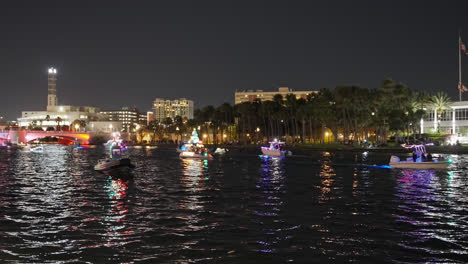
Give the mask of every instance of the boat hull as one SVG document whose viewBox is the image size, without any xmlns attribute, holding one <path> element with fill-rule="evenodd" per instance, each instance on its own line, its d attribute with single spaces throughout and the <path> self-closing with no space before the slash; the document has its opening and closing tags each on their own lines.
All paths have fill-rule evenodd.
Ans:
<svg viewBox="0 0 468 264">
<path fill-rule="evenodd" d="M 127 168 L 132 169 L 136 167 L 132 164 L 131 165 L 130 159 L 121 159 L 119 160 L 109 160 L 106 162 L 101 162 L 97 164 L 94 168 L 95 171 L 104 172 L 106 172 L 121 168 Z"/>
<path fill-rule="evenodd" d="M 276 157 L 280 157 L 285 156 L 286 152 L 285 151 L 277 150 L 272 150 L 268 148 L 264 147 L 262 147 L 261 150 L 263 155 L 267 156 Z"/>
<path fill-rule="evenodd" d="M 184 151 L 180 153 L 179 157 L 185 159 L 194 159 L 209 160 L 213 159 L 213 156 L 210 154 L 206 155 L 202 154 L 197 154 L 193 152 L 190 152 Z"/>
<path fill-rule="evenodd" d="M 388 164 L 391 168 L 412 169 L 446 169 L 450 163 L 446 161 L 430 162 L 414 162 L 402 161 L 400 162 L 392 162 Z"/>
</svg>

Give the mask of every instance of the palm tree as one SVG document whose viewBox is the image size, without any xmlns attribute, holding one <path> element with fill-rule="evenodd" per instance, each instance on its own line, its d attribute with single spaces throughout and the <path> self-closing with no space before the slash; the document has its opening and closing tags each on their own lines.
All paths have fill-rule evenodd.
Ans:
<svg viewBox="0 0 468 264">
<path fill-rule="evenodd" d="M 63 119 L 59 116 L 58 115 L 56 119 L 57 125 L 57 130 L 60 131 L 61 130 L 60 127 L 60 123 L 62 120 Z"/>
<path fill-rule="evenodd" d="M 448 96 L 448 95 L 442 92 L 439 92 L 434 95 L 430 98 L 432 108 L 434 109 L 436 116 L 433 118 L 437 118 L 437 131 L 439 134 L 440 130 L 440 122 L 442 111 L 448 109 L 451 103 L 451 99 Z"/>
</svg>

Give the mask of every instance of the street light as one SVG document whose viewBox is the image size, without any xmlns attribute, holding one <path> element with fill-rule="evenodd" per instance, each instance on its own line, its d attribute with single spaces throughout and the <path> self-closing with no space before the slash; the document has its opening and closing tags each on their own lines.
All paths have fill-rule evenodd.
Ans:
<svg viewBox="0 0 468 264">
<path fill-rule="evenodd" d="M 79 127 L 80 127 L 79 124 L 75 124 L 75 131 L 78 131 Z"/>
<path fill-rule="evenodd" d="M 113 125 L 111 124 L 109 124 L 109 130 L 112 132 Z"/>
<path fill-rule="evenodd" d="M 327 132 L 329 131 L 325 132 L 325 136 L 327 140 L 327 143 L 329 143 L 329 137 L 328 139 L 329 133 Z"/>
</svg>

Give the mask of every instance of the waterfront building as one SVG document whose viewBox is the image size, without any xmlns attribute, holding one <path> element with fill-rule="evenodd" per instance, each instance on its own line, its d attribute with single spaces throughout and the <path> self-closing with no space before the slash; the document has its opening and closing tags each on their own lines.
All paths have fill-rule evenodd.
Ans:
<svg viewBox="0 0 468 264">
<path fill-rule="evenodd" d="M 48 68 L 48 90 L 46 111 L 38 110 L 40 111 L 23 111 L 21 118 L 18 118 L 18 126 L 23 127 L 40 127 L 45 130 L 49 127 L 57 128 L 63 126 L 69 126 L 74 121 L 78 119 L 87 121 L 97 119 L 99 118 L 99 108 L 87 106 L 58 105 L 58 99 L 56 87 L 57 75 L 57 69 L 53 68 Z"/>
<path fill-rule="evenodd" d="M 55 128 L 63 126 L 68 126 L 76 120 L 79 119 L 87 121 L 90 120 L 97 119 L 99 114 L 99 108 L 88 106 L 58 105 L 57 86 L 57 69 L 53 68 L 48 68 L 47 101 L 47 106 L 46 111 L 23 111 L 20 118 L 18 118 L 18 126 L 23 127 L 40 127 L 44 129 L 51 127 Z"/>
<path fill-rule="evenodd" d="M 109 121 L 118 121 L 122 122 L 122 132 L 131 132 L 139 125 L 146 125 L 147 121 L 146 113 L 141 113 L 135 108 L 121 107 L 123 108 L 119 110 L 115 110 L 101 111 L 101 114 L 107 117 L 105 119 Z"/>
<path fill-rule="evenodd" d="M 445 134 L 449 134 L 453 135 L 451 138 L 451 143 L 455 143 L 457 140 L 461 143 L 468 143 L 468 101 L 458 101 L 460 102 L 455 102 L 450 105 L 449 109 L 443 110 L 439 117 L 436 109 L 428 109 L 425 115 L 420 124 L 421 128 L 421 133 L 434 133 L 439 132 Z"/>
<path fill-rule="evenodd" d="M 249 90 L 245 91 L 235 92 L 235 104 L 239 104 L 245 102 L 254 102 L 257 98 L 261 101 L 272 101 L 274 96 L 277 94 L 281 94 L 285 100 L 287 94 L 294 94 L 298 100 L 301 98 L 306 99 L 308 94 L 312 93 L 316 93 L 318 91 L 294 91 L 288 87 L 280 87 L 277 91 Z"/>
<path fill-rule="evenodd" d="M 163 122 L 168 117 L 173 119 L 177 116 L 181 116 L 183 118 L 189 119 L 193 119 L 194 105 L 194 101 L 183 98 L 178 99 L 174 100 L 168 100 L 160 98 L 156 98 L 153 103 L 153 119 L 159 122 Z"/>
<path fill-rule="evenodd" d="M 124 131 L 123 122 L 119 121 L 90 121 L 87 127 L 87 131 L 94 132 L 102 132 L 106 133 L 115 132 L 120 132 Z"/>
<path fill-rule="evenodd" d="M 147 113 L 143 112 L 138 112 L 138 124 L 141 125 L 147 125 L 148 123 L 148 118 Z"/>
<path fill-rule="evenodd" d="M 148 111 L 147 114 L 147 125 L 149 125 L 149 124 L 153 119 L 153 112 L 152 111 Z"/>
</svg>

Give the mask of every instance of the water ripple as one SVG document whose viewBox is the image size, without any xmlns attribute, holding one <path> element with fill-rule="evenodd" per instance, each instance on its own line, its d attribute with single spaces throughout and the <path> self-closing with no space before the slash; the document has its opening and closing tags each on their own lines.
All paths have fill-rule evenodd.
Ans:
<svg viewBox="0 0 468 264">
<path fill-rule="evenodd" d="M 463 263 L 468 253 L 468 206 L 467 155 L 451 155 L 454 162 L 448 171 L 435 171 L 393 170 L 359 166 L 353 164 L 386 164 L 388 155 L 368 153 L 340 153 L 318 152 L 305 156 L 284 159 L 260 158 L 254 155 L 235 153 L 209 161 L 180 160 L 173 148 L 135 148 L 128 151 L 137 166 L 132 179 L 98 174 L 92 170 L 96 160 L 106 155 L 104 148 L 79 149 L 50 145 L 42 155 L 21 150 L 0 149 L 0 262 L 37 263 L 97 263 L 241 263 L 267 262 L 271 263 L 350 262 L 402 262 L 406 263 L 437 262 Z"/>
</svg>

